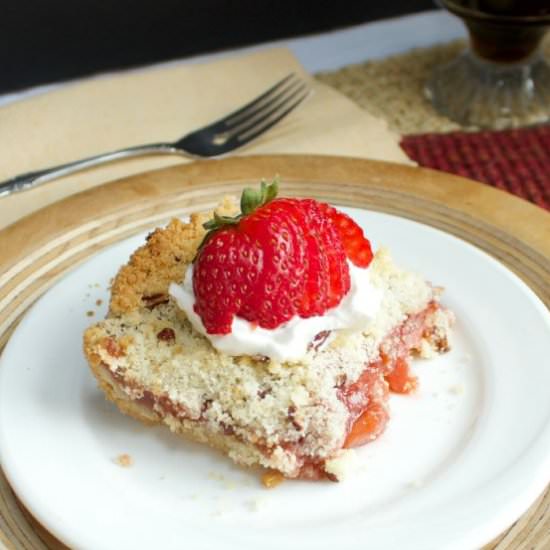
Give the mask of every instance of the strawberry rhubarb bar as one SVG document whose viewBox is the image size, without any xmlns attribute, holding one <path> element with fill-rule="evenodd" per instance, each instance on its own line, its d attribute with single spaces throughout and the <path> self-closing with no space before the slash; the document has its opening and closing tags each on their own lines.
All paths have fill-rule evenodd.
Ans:
<svg viewBox="0 0 550 550">
<path fill-rule="evenodd" d="M 105 320 L 87 329 L 84 338 L 85 354 L 103 392 L 121 411 L 149 424 L 164 423 L 175 433 L 215 446 L 239 464 L 275 470 L 284 477 L 341 480 L 348 450 L 373 440 L 381 434 L 389 418 L 388 392 L 408 393 L 414 391 L 418 380 L 408 371 L 411 358 L 447 351 L 452 314 L 438 303 L 440 291 L 418 275 L 396 267 L 388 251 L 381 249 L 374 254 L 362 230 L 351 218 L 329 205 L 310 199 L 276 198 L 277 186 L 262 184 L 260 191 L 244 190 L 240 210 L 227 198 L 214 213 L 192 215 L 188 224 L 174 218 L 165 228 L 155 230 L 120 270 L 113 282 L 109 314 Z"/>
</svg>

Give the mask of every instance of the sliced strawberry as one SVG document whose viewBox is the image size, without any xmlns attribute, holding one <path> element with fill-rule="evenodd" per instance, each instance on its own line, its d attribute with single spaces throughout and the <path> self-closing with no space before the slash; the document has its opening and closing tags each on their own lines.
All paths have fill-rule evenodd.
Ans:
<svg viewBox="0 0 550 550">
<path fill-rule="evenodd" d="M 239 223 L 238 230 L 244 233 L 263 250 L 263 258 L 260 275 L 257 282 L 243 304 L 238 315 L 264 328 L 274 328 L 287 321 L 297 314 L 299 302 L 304 292 L 307 249 L 303 228 L 303 216 L 291 199 L 276 199 L 242 219 Z"/>
<path fill-rule="evenodd" d="M 234 315 L 238 314 L 248 293 L 253 289 L 259 280 L 263 258 L 263 250 L 245 234 L 240 232 L 233 226 L 218 232 L 215 237 L 207 240 L 202 248 L 198 259 L 195 263 L 193 275 L 193 288 L 196 299 L 194 307 L 195 312 L 200 316 L 208 334 L 226 334 L 231 332 L 231 326 Z"/>
<path fill-rule="evenodd" d="M 317 224 L 315 230 L 320 240 L 320 245 L 327 257 L 329 274 L 329 287 L 325 309 L 336 307 L 345 295 L 349 291 L 351 282 L 350 281 L 349 268 L 346 261 L 346 253 L 340 236 L 332 221 L 323 211 L 322 204 L 315 201 L 309 201 L 315 204 L 315 210 L 318 214 Z"/>
<path fill-rule="evenodd" d="M 303 228 L 307 248 L 306 285 L 298 310 L 299 315 L 304 318 L 323 314 L 328 308 L 329 297 L 332 293 L 331 284 L 332 276 L 328 250 L 325 244 L 330 237 L 323 234 L 324 226 L 327 225 L 326 218 L 321 212 L 316 202 L 312 200 L 295 201 L 298 207 L 302 212 L 305 221 Z M 333 243 L 337 247 L 339 243 Z"/>
<path fill-rule="evenodd" d="M 371 246 L 369 240 L 364 236 L 363 231 L 357 223 L 344 213 L 339 211 L 327 204 L 321 202 L 321 206 L 327 216 L 329 216 L 339 233 L 347 256 L 354 265 L 364 268 L 368 267 L 373 257 Z"/>
</svg>

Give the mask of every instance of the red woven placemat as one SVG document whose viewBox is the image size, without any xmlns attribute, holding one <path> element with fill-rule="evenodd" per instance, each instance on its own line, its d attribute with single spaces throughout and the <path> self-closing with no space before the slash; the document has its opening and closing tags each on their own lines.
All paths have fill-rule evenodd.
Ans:
<svg viewBox="0 0 550 550">
<path fill-rule="evenodd" d="M 433 134 L 409 135 L 404 137 L 401 144 L 406 153 L 421 166 L 433 168 L 471 178 L 507 191 L 532 202 L 550 211 L 550 126 L 540 126 L 531 128 L 501 131 L 486 131 L 473 133 L 457 132 Z"/>
</svg>

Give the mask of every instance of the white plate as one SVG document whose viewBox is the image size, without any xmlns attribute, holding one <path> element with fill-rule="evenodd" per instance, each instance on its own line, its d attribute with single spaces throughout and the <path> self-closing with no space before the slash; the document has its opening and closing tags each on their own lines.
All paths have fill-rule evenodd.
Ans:
<svg viewBox="0 0 550 550">
<path fill-rule="evenodd" d="M 106 250 L 66 276 L 28 312 L 5 349 L 0 367 L 0 449 L 3 468 L 17 494 L 37 519 L 69 546 L 98 549 L 111 548 L 273 549 L 398 548 L 416 549 L 472 548 L 485 543 L 513 522 L 550 482 L 550 368 L 550 316 L 546 308 L 519 279 L 487 255 L 460 240 L 426 226 L 388 215 L 350 209 L 375 245 L 388 244 L 398 262 L 447 287 L 443 302 L 454 310 L 458 319 L 452 351 L 443 357 L 415 364 L 421 387 L 415 396 L 391 396 L 392 419 L 382 439 L 358 451 L 358 468 L 353 478 L 343 483 L 288 481 L 270 492 L 260 486 L 257 473 L 241 470 L 208 448 L 183 441 L 162 428 L 148 428 L 118 413 L 97 389 L 81 352 L 81 334 L 92 319 L 85 312 L 95 310 L 95 319 L 104 316 L 109 280 L 144 236 L 130 239 Z M 124 452 L 134 458 L 132 467 L 122 468 L 114 459 Z"/>
</svg>

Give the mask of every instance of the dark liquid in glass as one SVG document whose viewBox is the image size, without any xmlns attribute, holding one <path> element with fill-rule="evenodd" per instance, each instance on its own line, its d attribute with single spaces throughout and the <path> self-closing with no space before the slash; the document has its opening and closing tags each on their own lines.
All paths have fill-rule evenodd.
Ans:
<svg viewBox="0 0 550 550">
<path fill-rule="evenodd" d="M 535 17 L 550 14 L 550 0 L 454 0 L 452 3 L 477 11 L 492 15 L 524 17 Z"/>
<path fill-rule="evenodd" d="M 450 11 L 463 19 L 469 31 L 473 51 L 480 57 L 487 60 L 502 63 L 510 63 L 521 62 L 530 56 L 537 48 L 550 22 L 550 0 L 442 0 L 443 5 Z"/>
</svg>

